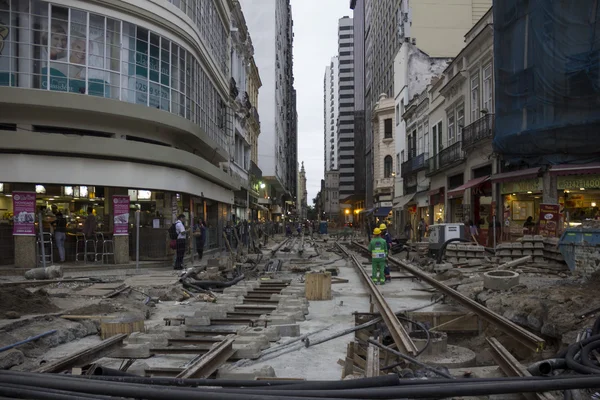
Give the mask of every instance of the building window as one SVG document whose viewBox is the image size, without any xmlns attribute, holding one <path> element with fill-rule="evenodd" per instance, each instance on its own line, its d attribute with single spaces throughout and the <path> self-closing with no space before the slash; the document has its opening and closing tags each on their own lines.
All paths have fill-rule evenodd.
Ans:
<svg viewBox="0 0 600 400">
<path fill-rule="evenodd" d="M 461 106 L 461 107 L 457 109 L 457 114 L 456 119 L 457 123 L 456 130 L 456 141 L 461 141 L 462 137 L 462 131 L 464 127 L 464 106 Z"/>
<path fill-rule="evenodd" d="M 479 89 L 479 73 L 476 73 L 471 79 L 471 113 L 472 111 L 471 121 L 474 122 L 479 118 L 480 109 L 480 105 L 479 100 L 480 102 Z"/>
<path fill-rule="evenodd" d="M 490 62 L 483 70 L 483 109 L 489 113 L 493 113 L 492 102 L 493 91 L 492 80 L 492 66 Z"/>
<path fill-rule="evenodd" d="M 399 125 L 400 117 L 400 108 L 398 103 L 395 108 L 396 118 L 396 126 Z"/>
<path fill-rule="evenodd" d="M 384 158 L 384 178 L 390 178 L 392 177 L 393 167 L 393 160 L 392 156 L 389 155 Z"/>
<path fill-rule="evenodd" d="M 450 144 L 454 143 L 455 139 L 455 123 L 454 110 L 452 110 L 448 115 L 448 143 Z"/>
<path fill-rule="evenodd" d="M 393 125 L 391 117 L 390 119 L 385 119 L 384 122 L 384 139 L 391 139 L 393 136 Z"/>
</svg>

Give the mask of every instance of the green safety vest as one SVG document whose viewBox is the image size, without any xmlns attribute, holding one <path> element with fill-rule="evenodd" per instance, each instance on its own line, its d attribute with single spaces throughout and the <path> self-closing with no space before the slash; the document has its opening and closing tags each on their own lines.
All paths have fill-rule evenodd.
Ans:
<svg viewBox="0 0 600 400">
<path fill-rule="evenodd" d="M 386 259 L 387 242 L 384 240 L 380 238 L 375 238 L 370 244 L 371 254 L 373 259 Z"/>
</svg>

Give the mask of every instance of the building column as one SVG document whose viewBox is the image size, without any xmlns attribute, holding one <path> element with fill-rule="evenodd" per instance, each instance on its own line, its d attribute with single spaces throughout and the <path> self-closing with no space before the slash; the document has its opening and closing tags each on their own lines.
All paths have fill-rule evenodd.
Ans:
<svg viewBox="0 0 600 400">
<path fill-rule="evenodd" d="M 15 267 L 20 268 L 34 268 L 37 266 L 36 253 L 36 236 L 22 236 L 13 236 L 14 244 L 14 257 Z M 14 184 L 12 189 L 13 191 L 31 192 L 35 193 L 35 184 Z M 35 220 L 38 221 L 38 211 L 36 205 L 35 214 Z"/>
<path fill-rule="evenodd" d="M 557 177 L 551 175 L 549 171 L 545 171 L 543 175 L 543 195 L 542 199 L 544 204 L 558 204 L 558 196 L 557 181 Z"/>
<path fill-rule="evenodd" d="M 118 264 L 127 264 L 130 262 L 129 245 L 129 235 L 113 236 L 114 253 L 115 263 Z M 128 188 L 105 188 L 105 208 L 108 212 L 109 218 L 109 231 L 114 232 L 114 205 L 112 199 L 112 195 L 128 195 Z"/>
</svg>

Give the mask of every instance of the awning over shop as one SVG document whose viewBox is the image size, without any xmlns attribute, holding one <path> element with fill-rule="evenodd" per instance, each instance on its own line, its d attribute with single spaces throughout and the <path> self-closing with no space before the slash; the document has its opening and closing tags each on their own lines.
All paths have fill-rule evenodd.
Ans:
<svg viewBox="0 0 600 400">
<path fill-rule="evenodd" d="M 388 215 L 392 209 L 392 207 L 378 207 L 380 208 L 376 208 L 373 215 L 376 217 L 384 217 L 388 216 Z"/>
<path fill-rule="evenodd" d="M 399 201 L 394 204 L 393 208 L 396 209 L 403 209 L 405 205 L 412 201 L 415 195 L 415 193 L 410 194 L 406 195 L 405 195 L 399 198 Z"/>
<path fill-rule="evenodd" d="M 539 174 L 540 167 L 535 167 L 537 168 L 532 168 L 515 171 L 508 172 L 492 175 L 491 178 L 492 182 L 505 182 L 519 180 L 524 180 L 536 178 Z"/>
<path fill-rule="evenodd" d="M 552 166 L 550 170 L 550 174 L 556 176 L 576 175 L 593 174 L 600 174 L 600 163 L 591 163 L 587 164 L 564 164 Z"/>
<path fill-rule="evenodd" d="M 482 184 L 490 179 L 490 176 L 486 176 L 474 179 L 473 179 L 462 185 L 452 190 L 448 191 L 448 198 L 450 199 L 463 196 L 465 191 L 465 190 L 476 187 Z"/>
<path fill-rule="evenodd" d="M 359 214 L 362 214 L 367 213 L 365 214 L 370 215 L 373 211 L 375 209 L 371 208 L 369 209 L 364 209 L 359 212 Z"/>
</svg>

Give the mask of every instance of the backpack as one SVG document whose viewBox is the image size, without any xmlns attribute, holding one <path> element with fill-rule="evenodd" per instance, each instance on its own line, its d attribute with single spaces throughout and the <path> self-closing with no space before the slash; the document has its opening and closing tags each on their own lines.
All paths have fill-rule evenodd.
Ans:
<svg viewBox="0 0 600 400">
<path fill-rule="evenodd" d="M 175 240 L 179 237 L 178 236 L 175 223 L 174 222 L 168 230 L 169 237 L 171 240 Z"/>
</svg>

